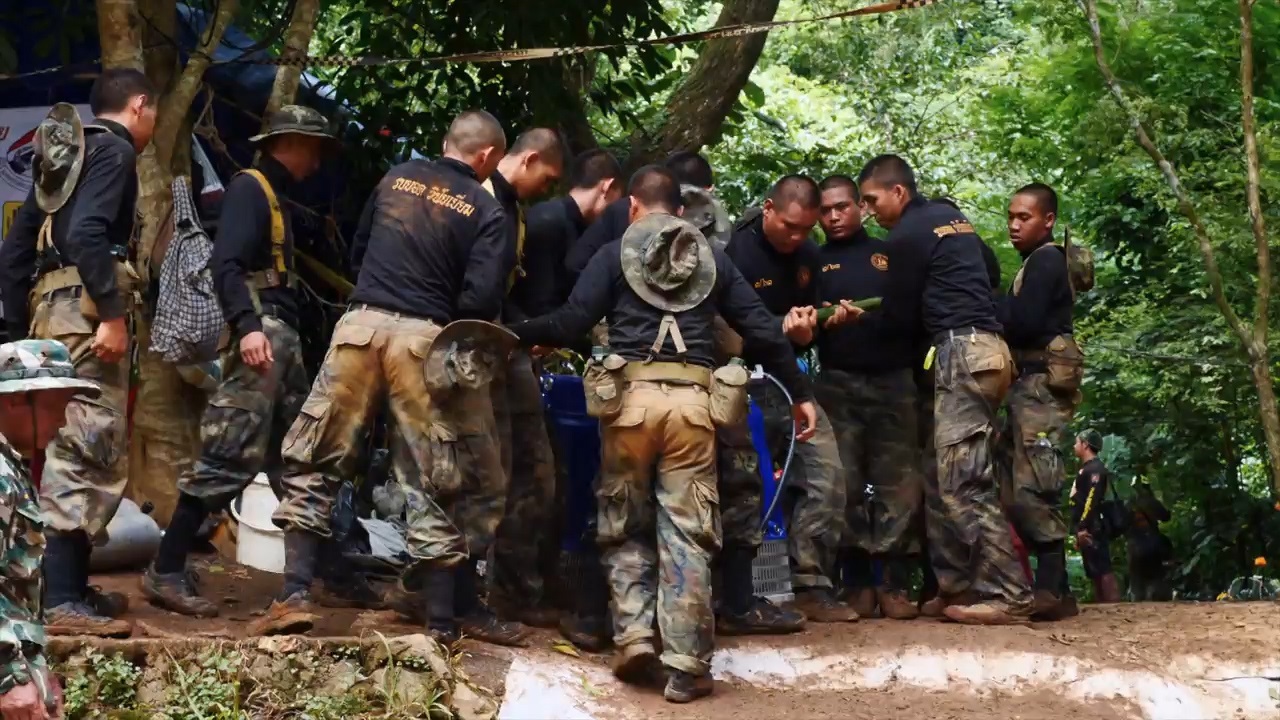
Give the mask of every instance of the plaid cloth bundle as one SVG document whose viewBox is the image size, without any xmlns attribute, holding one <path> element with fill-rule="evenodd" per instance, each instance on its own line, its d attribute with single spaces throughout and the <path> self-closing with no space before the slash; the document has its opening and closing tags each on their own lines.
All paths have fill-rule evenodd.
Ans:
<svg viewBox="0 0 1280 720">
<path fill-rule="evenodd" d="M 219 341 L 224 325 L 224 319 L 216 295 L 212 276 L 208 267 L 213 251 L 213 243 L 199 222 L 187 177 L 176 177 L 172 185 L 174 204 L 174 236 L 161 267 L 159 293 L 151 334 L 151 347 L 167 361 L 179 364 L 203 363 L 217 359 Z"/>
</svg>

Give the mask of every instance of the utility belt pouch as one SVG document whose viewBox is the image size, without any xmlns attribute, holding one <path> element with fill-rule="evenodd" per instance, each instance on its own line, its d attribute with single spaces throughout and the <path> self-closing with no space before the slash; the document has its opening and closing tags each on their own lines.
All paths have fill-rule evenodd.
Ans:
<svg viewBox="0 0 1280 720">
<path fill-rule="evenodd" d="M 583 379 L 587 415 L 609 422 L 621 413 L 625 383 L 624 370 L 628 361 L 616 354 L 609 354 L 599 361 L 592 360 L 585 368 Z"/>
<path fill-rule="evenodd" d="M 748 389 L 749 373 L 743 364 L 730 364 L 718 368 L 712 373 L 709 391 L 710 399 L 710 415 L 712 422 L 716 427 L 723 428 L 738 426 L 742 423 L 748 413 Z"/>
<path fill-rule="evenodd" d="M 139 289 L 140 281 L 139 275 L 130 263 L 126 261 L 119 261 L 114 264 L 117 292 L 121 293 L 125 300 L 126 309 L 132 309 L 140 305 Z M 82 289 L 79 300 L 80 312 L 87 319 L 93 322 L 98 322 L 100 318 L 97 305 L 87 292 Z"/>
<path fill-rule="evenodd" d="M 1082 384 L 1084 371 L 1084 354 L 1071 335 L 1059 335 L 1054 338 L 1046 348 L 1045 359 L 1048 386 L 1053 392 L 1064 395 L 1071 395 L 1078 391 Z"/>
</svg>

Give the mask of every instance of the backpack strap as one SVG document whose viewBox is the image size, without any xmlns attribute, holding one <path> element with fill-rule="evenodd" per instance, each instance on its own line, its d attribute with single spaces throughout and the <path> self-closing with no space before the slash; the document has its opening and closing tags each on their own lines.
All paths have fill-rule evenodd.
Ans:
<svg viewBox="0 0 1280 720">
<path fill-rule="evenodd" d="M 1042 245 L 1032 252 L 1023 263 L 1016 274 L 1012 288 L 1012 293 L 1015 297 L 1020 294 L 1026 265 L 1035 254 L 1047 249 L 1051 249 L 1062 253 L 1064 265 L 1066 264 L 1066 252 L 1065 248 L 1054 243 L 1047 243 Z M 1075 298 L 1075 292 L 1074 287 L 1071 287 L 1069 266 L 1067 266 L 1067 274 L 1068 285 L 1072 295 L 1073 303 Z"/>
<path fill-rule="evenodd" d="M 289 281 L 289 273 L 285 256 L 285 242 L 286 236 L 284 218 L 279 199 L 264 174 L 256 169 L 247 169 L 241 172 L 255 179 L 267 199 L 271 215 L 271 239 L 272 271 L 251 274 L 251 278 L 258 276 L 267 281 L 266 287 L 273 287 L 284 284 Z"/>
</svg>

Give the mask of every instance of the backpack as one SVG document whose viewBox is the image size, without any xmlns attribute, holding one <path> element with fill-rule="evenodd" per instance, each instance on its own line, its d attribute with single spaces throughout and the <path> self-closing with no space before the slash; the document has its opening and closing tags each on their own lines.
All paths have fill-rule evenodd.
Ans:
<svg viewBox="0 0 1280 720">
<path fill-rule="evenodd" d="M 1045 248 L 1052 248 L 1063 253 L 1067 266 L 1069 285 L 1073 299 L 1079 292 L 1086 292 L 1092 289 L 1095 283 L 1094 272 L 1094 260 L 1092 252 L 1089 248 L 1072 243 L 1070 230 L 1068 227 L 1064 234 L 1064 245 L 1048 244 L 1043 246 L 1034 252 L 1038 252 Z M 1015 278 L 1012 289 L 1014 295 L 1019 295 L 1022 284 L 1024 270 L 1020 268 Z"/>
<path fill-rule="evenodd" d="M 150 336 L 151 348 L 169 362 L 181 365 L 205 363 L 216 359 L 225 323 L 217 298 L 209 265 L 213 250 L 213 242 L 199 222 L 187 177 L 176 177 L 172 184 L 173 206 L 173 238 L 161 266 L 157 302 Z"/>
</svg>

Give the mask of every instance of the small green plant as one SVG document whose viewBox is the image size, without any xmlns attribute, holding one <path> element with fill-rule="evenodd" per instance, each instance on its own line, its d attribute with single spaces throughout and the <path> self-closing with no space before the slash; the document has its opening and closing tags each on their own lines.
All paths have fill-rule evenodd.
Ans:
<svg viewBox="0 0 1280 720">
<path fill-rule="evenodd" d="M 118 718 L 123 717 L 121 711 L 137 710 L 137 685 L 142 671 L 119 654 L 108 657 L 91 647 L 85 653 L 85 666 L 68 674 L 65 692 L 65 713 L 69 720 L 83 720 L 112 717 Z"/>
<path fill-rule="evenodd" d="M 240 720 L 249 716 L 241 710 L 239 673 L 241 659 L 238 655 L 224 654 L 216 650 L 209 650 L 199 656 L 190 670 L 171 657 L 173 661 L 170 687 L 167 696 L 167 707 L 155 715 L 156 720 Z"/>
</svg>

